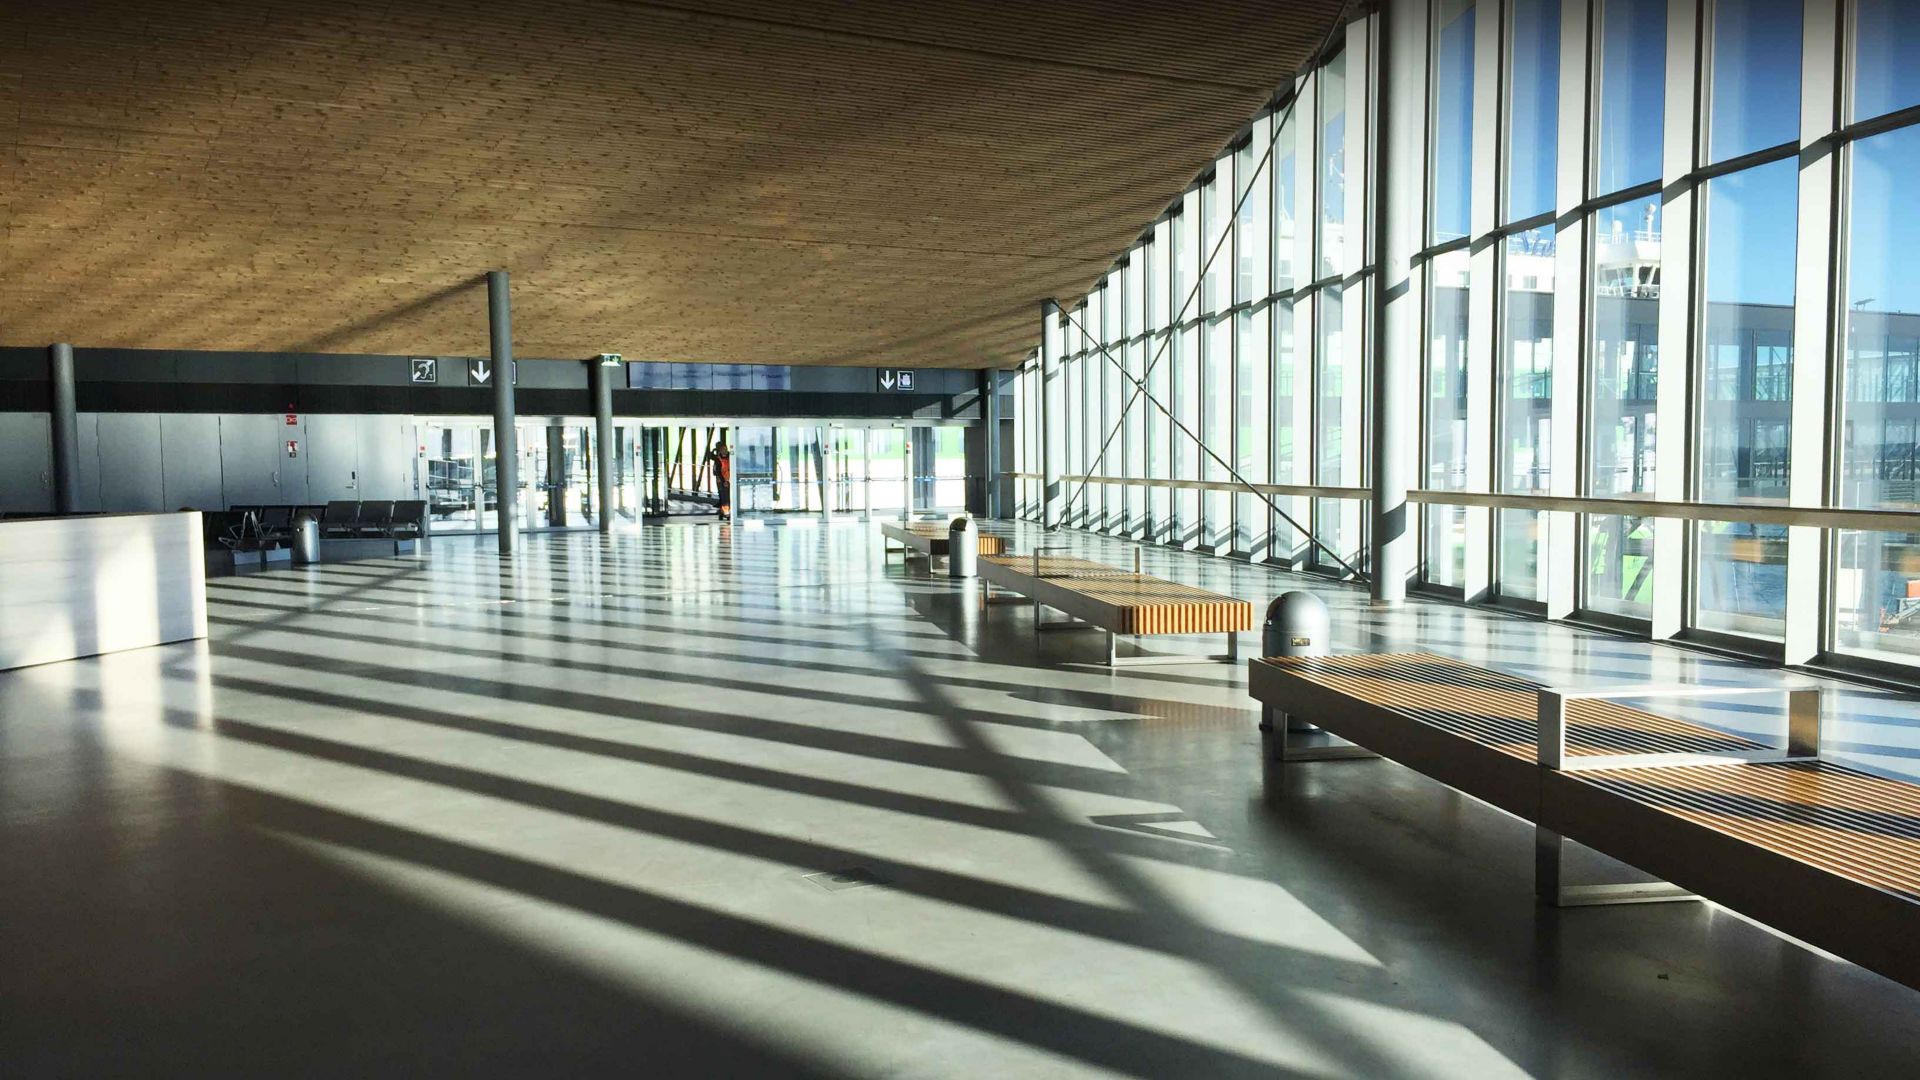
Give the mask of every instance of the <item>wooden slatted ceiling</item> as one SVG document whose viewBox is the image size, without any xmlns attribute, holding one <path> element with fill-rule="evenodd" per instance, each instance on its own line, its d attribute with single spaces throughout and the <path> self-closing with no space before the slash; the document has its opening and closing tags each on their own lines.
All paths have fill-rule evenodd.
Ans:
<svg viewBox="0 0 1920 1080">
<path fill-rule="evenodd" d="M 348 0 L 320 5 L 298 0 L 12 0 L 0 28 L 0 343 L 255 350 L 469 354 L 486 350 L 480 271 L 514 272 L 516 345 L 524 356 L 578 357 L 609 350 L 648 360 L 1010 366 L 1030 347 L 1041 298 L 1079 296 L 1306 55 L 1340 6 L 1335 0 L 1171 4 L 701 0 L 657 4 L 594 0 Z"/>
</svg>

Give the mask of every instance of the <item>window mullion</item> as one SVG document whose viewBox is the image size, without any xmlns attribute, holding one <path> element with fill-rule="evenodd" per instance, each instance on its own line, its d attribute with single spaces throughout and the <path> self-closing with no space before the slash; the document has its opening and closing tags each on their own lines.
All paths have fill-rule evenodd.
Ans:
<svg viewBox="0 0 1920 1080">
<path fill-rule="evenodd" d="M 1838 153 L 1807 154 L 1800 165 L 1793 365 L 1788 460 L 1789 504 L 1796 506 L 1828 506 L 1834 466 L 1831 433 L 1839 428 L 1840 371 L 1845 370 L 1837 328 L 1838 287 L 1835 201 L 1838 188 Z M 1831 622 L 1824 584 L 1832 574 L 1827 564 L 1834 534 L 1811 526 L 1788 527 L 1784 663 L 1809 664 L 1829 647 Z M 1829 139 L 1841 120 L 1839 113 L 1841 0 L 1804 0 L 1805 39 L 1802 51 L 1800 144 L 1808 148 Z"/>
<path fill-rule="evenodd" d="M 1698 254 L 1698 187 L 1681 180 L 1695 172 L 1704 113 L 1699 92 L 1701 0 L 1669 0 L 1662 174 L 1674 185 L 1664 196 L 1661 214 L 1660 288 L 1658 305 L 1659 353 L 1656 370 L 1654 498 L 1667 502 L 1692 498 L 1691 419 L 1693 358 L 1698 349 L 1695 332 L 1695 270 Z M 1671 638 L 1684 628 L 1688 608 L 1687 523 L 1660 517 L 1652 525 L 1653 551 L 1650 633 L 1655 640 Z"/>
</svg>

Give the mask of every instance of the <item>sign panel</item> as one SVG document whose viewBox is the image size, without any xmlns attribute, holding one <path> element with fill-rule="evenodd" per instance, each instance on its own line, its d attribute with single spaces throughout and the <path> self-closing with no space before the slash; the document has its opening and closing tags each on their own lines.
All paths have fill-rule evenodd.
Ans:
<svg viewBox="0 0 1920 1080">
<path fill-rule="evenodd" d="M 469 386 L 491 386 L 495 368 L 490 358 L 468 359 L 466 366 L 467 382 Z M 517 384 L 517 360 L 513 364 L 514 371 L 510 378 Z"/>
<path fill-rule="evenodd" d="M 877 369 L 879 390 L 884 391 L 913 391 L 915 384 L 915 372 L 910 369 Z"/>
<path fill-rule="evenodd" d="M 411 382 L 415 384 L 430 384 L 437 383 L 437 360 L 433 358 L 422 358 L 416 357 L 409 360 Z"/>
</svg>

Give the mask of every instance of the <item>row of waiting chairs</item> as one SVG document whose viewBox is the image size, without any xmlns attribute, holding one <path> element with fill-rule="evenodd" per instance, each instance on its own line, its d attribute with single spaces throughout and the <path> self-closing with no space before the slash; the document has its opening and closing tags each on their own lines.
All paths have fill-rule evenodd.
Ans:
<svg viewBox="0 0 1920 1080">
<path fill-rule="evenodd" d="M 320 505 L 245 505 L 205 514 L 208 537 L 231 549 L 250 551 L 287 547 L 291 542 L 295 523 L 305 516 L 319 521 L 321 537 L 331 539 L 355 538 L 408 540 L 424 538 L 428 528 L 426 502 L 419 500 L 394 501 L 384 500 L 359 501 L 343 500 Z"/>
<path fill-rule="evenodd" d="M 319 516 L 321 536 L 331 538 L 362 537 L 405 539 L 419 539 L 427 532 L 427 503 L 420 500 L 397 501 L 373 500 L 364 502 L 346 501 L 328 502 Z"/>
</svg>

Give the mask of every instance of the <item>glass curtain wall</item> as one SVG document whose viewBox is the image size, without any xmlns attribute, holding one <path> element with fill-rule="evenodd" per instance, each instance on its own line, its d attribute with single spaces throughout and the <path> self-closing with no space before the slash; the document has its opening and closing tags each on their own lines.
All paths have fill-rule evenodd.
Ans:
<svg viewBox="0 0 1920 1080">
<path fill-rule="evenodd" d="M 1588 493 L 1601 497 L 1652 500 L 1657 479 L 1661 327 L 1659 315 L 1663 245 L 1662 200 L 1657 192 L 1635 197 L 1642 186 L 1661 181 L 1665 113 L 1667 0 L 1598 0 L 1596 153 L 1589 195 L 1612 202 L 1593 213 L 1587 399 Z M 1650 620 L 1653 588 L 1654 529 L 1652 517 L 1632 514 L 1589 515 L 1584 533 L 1582 603 L 1588 611 L 1636 620 Z"/>
<path fill-rule="evenodd" d="M 1920 206 L 1908 185 L 1920 171 L 1920 129 L 1907 123 L 1852 140 L 1844 149 L 1844 270 L 1839 457 L 1835 495 L 1839 506 L 1871 510 L 1920 511 L 1916 466 L 1920 452 L 1920 280 L 1905 267 L 1920 241 Z M 1833 583 L 1836 622 L 1833 647 L 1843 655 L 1904 665 L 1920 663 L 1920 528 L 1893 531 L 1862 528 L 1838 533 Z M 1869 125 L 1920 104 L 1920 22 L 1903 0 L 1859 0 L 1851 6 L 1845 53 L 1850 61 L 1842 83 L 1848 124 Z"/>
<path fill-rule="evenodd" d="M 1107 476 L 1111 484 L 1066 483 L 1068 523 L 1118 535 L 1344 574 L 1342 566 L 1307 542 L 1306 528 L 1344 562 L 1359 563 L 1366 545 L 1362 496 L 1311 494 L 1313 488 L 1360 489 L 1365 481 L 1367 371 L 1349 326 L 1364 325 L 1360 310 L 1347 307 L 1350 237 L 1366 229 L 1363 200 L 1349 194 L 1348 62 L 1344 48 L 1298 80 L 1276 109 L 1258 115 L 1198 183 L 1139 239 L 1084 299 L 1060 315 L 1069 413 L 1063 476 Z M 1017 432 L 1022 516 L 1039 518 L 1040 429 L 1025 421 Z M 1022 407 L 1038 407 L 1038 356 L 1034 356 L 1015 383 Z"/>
<path fill-rule="evenodd" d="M 1553 216 L 1556 204 L 1562 0 L 1514 0 L 1506 5 L 1502 55 L 1511 92 L 1501 117 L 1509 150 L 1501 174 L 1506 184 L 1500 198 L 1500 223 L 1510 229 L 1498 247 L 1497 279 L 1502 283 L 1496 325 L 1500 336 L 1493 399 L 1497 437 L 1491 474 L 1496 491 L 1545 496 L 1553 489 L 1553 414 L 1555 292 L 1558 252 Z M 1542 599 L 1540 571 L 1544 519 L 1536 510 L 1505 508 L 1494 511 L 1492 594 L 1504 600 L 1538 606 Z"/>
<path fill-rule="evenodd" d="M 1389 0 L 1392 66 L 1361 51 L 1372 17 L 1349 24 L 1344 43 L 1296 78 L 1119 262 L 1104 288 L 1120 297 L 1103 338 L 1165 411 L 1103 383 L 1065 418 L 1080 460 L 1112 431 L 1120 448 L 1101 464 L 1121 504 L 1087 522 L 1112 532 L 1311 569 L 1340 570 L 1291 520 L 1343 559 L 1365 552 L 1363 500 L 1342 494 L 1365 483 L 1371 434 L 1366 421 L 1372 350 L 1408 349 L 1420 430 L 1407 459 L 1419 489 L 1419 585 L 1563 618 L 1593 619 L 1653 637 L 1694 637 L 1761 657 L 1852 664 L 1907 677 L 1920 662 L 1920 285 L 1903 258 L 1920 247 L 1920 205 L 1906 188 L 1920 168 L 1920 18 L 1901 0 Z M 1408 280 L 1418 330 L 1377 341 L 1370 214 L 1374 180 L 1421 202 L 1416 222 L 1384 224 L 1410 262 L 1381 269 L 1385 280 Z M 1410 138 L 1381 147 L 1369 129 L 1377 109 Z M 1404 155 L 1376 178 L 1348 170 L 1387 151 Z M 1038 474 L 1039 429 L 1025 426 L 1025 471 Z M 1214 488 L 1231 466 L 1264 494 Z M 1413 64 L 1413 94 L 1385 92 Z M 1038 515 L 1038 488 L 1029 481 L 1022 507 Z M 1023 402 L 1036 402 L 1036 375 L 1026 374 Z"/>
<path fill-rule="evenodd" d="M 1471 227 L 1477 4 L 1472 0 L 1435 0 L 1432 64 L 1431 189 L 1433 193 L 1426 241 L 1434 255 L 1429 262 L 1427 307 L 1428 319 L 1424 413 L 1425 488 L 1436 490 L 1463 490 L 1468 486 L 1470 365 L 1469 332 L 1470 260 L 1465 242 Z M 1424 581 L 1450 591 L 1464 588 L 1467 544 L 1465 508 L 1435 504 L 1424 508 Z M 1484 380 L 1484 372 L 1474 370 L 1471 376 Z"/>
</svg>

